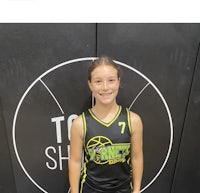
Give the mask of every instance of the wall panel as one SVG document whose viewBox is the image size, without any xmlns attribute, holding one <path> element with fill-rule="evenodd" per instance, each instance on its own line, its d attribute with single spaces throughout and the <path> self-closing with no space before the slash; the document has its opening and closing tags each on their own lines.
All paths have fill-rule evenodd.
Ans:
<svg viewBox="0 0 200 193">
<path fill-rule="evenodd" d="M 68 192 L 69 188 L 67 163 L 69 147 L 68 122 L 70 115 L 80 113 L 81 109 L 90 102 L 89 95 L 89 90 L 87 90 L 85 66 L 89 62 L 77 62 L 57 68 L 48 73 L 47 72 L 54 67 L 67 61 L 83 57 L 95 56 L 96 42 L 96 24 L 19 24 L 0 24 L 0 87 L 1 99 L 5 121 L 5 126 L 1 129 L 6 129 L 9 145 L 10 146 L 6 148 L 11 150 L 12 165 L 17 188 L 16 193 L 35 193 L 42 192 L 59 193 Z M 57 138 L 60 137 L 58 125 L 60 125 L 62 131 L 61 135 L 62 141 Z M 85 97 L 79 98 L 84 89 Z M 4 175 L 1 171 L 0 175 Z"/>
<path fill-rule="evenodd" d="M 12 167 L 10 153 L 7 138 L 6 129 L 3 115 L 3 111 L 1 103 L 1 99 L 0 102 L 0 192 L 3 193 L 16 193 L 16 189 L 15 185 L 13 172 Z"/>
<path fill-rule="evenodd" d="M 191 91 L 188 103 L 188 106 L 186 114 L 186 118 L 184 124 L 183 132 L 182 136 L 181 141 L 177 164 L 172 191 L 172 193 L 181 192 L 183 193 L 194 192 L 194 193 L 199 192 L 200 167 L 200 160 L 199 149 L 200 145 L 199 140 L 200 132 L 199 128 L 200 118 L 200 56 L 198 53 L 198 59 L 196 64 Z"/>
<path fill-rule="evenodd" d="M 131 109 L 141 115 L 144 125 L 144 153 L 145 161 L 144 174 L 142 186 L 147 187 L 144 192 L 157 192 L 168 193 L 170 192 L 175 170 L 175 165 L 179 148 L 188 99 L 190 95 L 190 90 L 192 82 L 198 48 L 200 27 L 199 25 L 191 24 L 132 24 L 98 24 L 97 29 L 97 51 L 98 55 L 106 54 L 112 56 L 115 60 L 123 62 L 139 71 L 150 79 L 161 93 L 165 100 L 169 108 L 171 114 L 173 125 L 173 147 L 166 165 L 160 174 L 157 176 L 158 172 L 162 165 L 165 159 L 170 138 L 169 122 L 163 102 L 157 94 L 152 84 L 145 89 L 134 104 Z M 122 78 L 124 87 L 121 89 L 121 93 L 119 97 L 119 102 L 124 103 L 129 106 L 131 102 L 130 95 L 125 93 L 132 93 L 132 98 L 137 95 L 138 91 L 143 89 L 144 85 L 135 78 L 135 73 L 125 74 Z M 152 181 L 156 176 L 156 180 Z"/>
</svg>

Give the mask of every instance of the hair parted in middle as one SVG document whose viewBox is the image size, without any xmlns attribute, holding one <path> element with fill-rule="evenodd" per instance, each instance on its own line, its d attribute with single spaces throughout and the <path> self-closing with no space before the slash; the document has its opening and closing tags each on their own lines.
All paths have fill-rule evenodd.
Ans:
<svg viewBox="0 0 200 193">
<path fill-rule="evenodd" d="M 120 78 L 122 73 L 121 70 L 121 69 L 118 64 L 116 64 L 112 58 L 108 56 L 104 55 L 103 55 L 92 61 L 88 69 L 88 80 L 91 81 L 91 74 L 95 68 L 101 65 L 109 65 L 111 66 L 117 70 L 117 74 L 118 78 Z"/>
</svg>

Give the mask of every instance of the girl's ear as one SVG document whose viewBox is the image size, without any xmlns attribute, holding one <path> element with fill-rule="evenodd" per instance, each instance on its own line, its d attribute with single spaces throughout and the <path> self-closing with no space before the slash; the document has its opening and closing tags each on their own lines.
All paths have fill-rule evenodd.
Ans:
<svg viewBox="0 0 200 193">
<path fill-rule="evenodd" d="M 88 85 L 91 91 L 92 91 L 92 87 L 91 89 L 92 85 L 91 87 L 91 82 L 92 81 L 88 80 Z"/>
</svg>

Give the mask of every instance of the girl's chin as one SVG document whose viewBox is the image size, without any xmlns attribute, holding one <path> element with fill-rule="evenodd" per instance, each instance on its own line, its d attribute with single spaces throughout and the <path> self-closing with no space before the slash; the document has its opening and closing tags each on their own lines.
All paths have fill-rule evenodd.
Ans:
<svg viewBox="0 0 200 193">
<path fill-rule="evenodd" d="M 112 98 L 102 98 L 104 99 L 100 99 L 99 102 L 102 104 L 106 104 L 104 105 L 109 104 L 110 104 L 114 102 L 115 100 Z"/>
</svg>

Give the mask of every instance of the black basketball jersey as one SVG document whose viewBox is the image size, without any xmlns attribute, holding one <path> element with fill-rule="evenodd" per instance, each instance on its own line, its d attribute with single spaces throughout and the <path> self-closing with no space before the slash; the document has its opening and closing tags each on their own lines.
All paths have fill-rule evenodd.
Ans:
<svg viewBox="0 0 200 193">
<path fill-rule="evenodd" d="M 130 185 L 130 172 L 131 168 L 130 153 L 130 140 L 131 134 L 130 115 L 130 111 L 126 108 L 119 106 L 119 109 L 116 115 L 112 121 L 108 123 L 106 123 L 98 119 L 90 109 L 82 114 L 84 125 L 84 163 L 82 172 L 81 187 L 86 183 L 95 189 L 101 190 L 105 192 L 113 191 L 128 182 Z"/>
</svg>

